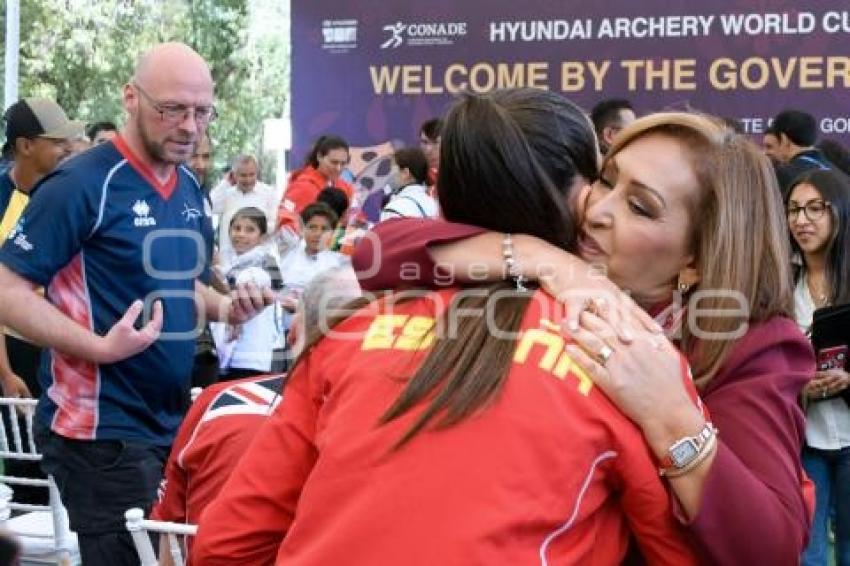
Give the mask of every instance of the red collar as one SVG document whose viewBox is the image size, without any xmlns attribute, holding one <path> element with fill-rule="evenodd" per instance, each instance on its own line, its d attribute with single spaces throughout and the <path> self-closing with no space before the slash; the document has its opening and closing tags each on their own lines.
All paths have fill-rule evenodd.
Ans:
<svg viewBox="0 0 850 566">
<path fill-rule="evenodd" d="M 153 173 L 150 167 L 145 164 L 134 154 L 121 135 L 117 135 L 112 141 L 116 148 L 136 171 L 161 195 L 163 199 L 168 200 L 173 193 L 177 183 L 177 171 L 175 167 L 169 177 L 164 183 L 159 181 Z"/>
</svg>

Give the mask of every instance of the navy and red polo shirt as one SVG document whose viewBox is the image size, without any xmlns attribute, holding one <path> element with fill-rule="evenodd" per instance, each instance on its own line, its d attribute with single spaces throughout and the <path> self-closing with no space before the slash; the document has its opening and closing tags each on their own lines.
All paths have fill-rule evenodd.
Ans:
<svg viewBox="0 0 850 566">
<path fill-rule="evenodd" d="M 154 300 L 161 300 L 164 308 L 163 330 L 159 339 L 143 352 L 117 363 L 100 365 L 51 349 L 44 353 L 38 375 L 45 392 L 38 405 L 37 418 L 59 435 L 75 439 L 116 439 L 168 446 L 172 442 L 187 402 L 196 333 L 195 280 L 207 278 L 212 246 L 210 211 L 198 182 L 184 166 L 178 166 L 167 182 L 161 184 L 144 164 L 134 156 L 121 137 L 91 149 L 66 162 L 39 183 L 28 206 L 0 250 L 0 262 L 19 275 L 46 288 L 48 300 L 74 322 L 104 336 L 137 298 L 145 301 L 147 314 Z"/>
</svg>

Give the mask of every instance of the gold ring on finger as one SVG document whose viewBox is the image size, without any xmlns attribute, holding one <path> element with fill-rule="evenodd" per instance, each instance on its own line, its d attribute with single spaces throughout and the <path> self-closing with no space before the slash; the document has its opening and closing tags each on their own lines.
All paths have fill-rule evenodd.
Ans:
<svg viewBox="0 0 850 566">
<path fill-rule="evenodd" d="M 601 365 L 605 366 L 614 353 L 613 349 L 607 345 L 604 345 L 599 351 L 597 355 L 598 360 Z"/>
</svg>

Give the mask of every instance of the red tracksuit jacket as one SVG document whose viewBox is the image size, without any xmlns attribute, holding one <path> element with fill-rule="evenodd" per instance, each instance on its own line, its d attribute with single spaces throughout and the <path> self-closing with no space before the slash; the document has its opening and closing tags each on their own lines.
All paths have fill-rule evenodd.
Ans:
<svg viewBox="0 0 850 566">
<path fill-rule="evenodd" d="M 291 374 L 280 406 L 263 427 L 217 499 L 203 513 L 193 553 L 194 564 L 258 564 L 375 566 L 563 565 L 617 565 L 623 558 L 631 530 L 649 563 L 681 566 L 696 562 L 671 511 L 671 503 L 639 430 L 610 403 L 564 352 L 564 341 L 550 320 L 559 320 L 562 309 L 539 291 L 525 313 L 508 378 L 496 399 L 468 418 L 448 428 L 428 428 L 394 453 L 390 448 L 409 427 L 424 404 L 385 426 L 378 423 L 432 344 L 434 321 L 457 290 L 443 290 L 391 308 L 373 305 L 345 321 L 311 351 Z M 691 384 L 684 361 L 682 379 Z"/>
<path fill-rule="evenodd" d="M 321 173 L 310 165 L 292 173 L 280 205 L 280 211 L 287 211 L 299 213 L 307 206 L 315 201 L 321 190 L 329 186 L 329 180 Z M 350 204 L 354 191 L 353 187 L 343 179 L 337 178 L 331 186 L 343 190 L 348 198 Z"/>
</svg>

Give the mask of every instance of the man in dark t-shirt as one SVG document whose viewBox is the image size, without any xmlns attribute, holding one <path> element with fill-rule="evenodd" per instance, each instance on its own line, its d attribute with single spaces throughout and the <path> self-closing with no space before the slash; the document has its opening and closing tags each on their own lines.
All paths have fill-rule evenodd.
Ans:
<svg viewBox="0 0 850 566">
<path fill-rule="evenodd" d="M 42 466 L 55 480 L 78 537 L 82 561 L 86 566 L 139 564 L 122 515 L 131 507 L 149 508 L 161 477 L 163 464 L 188 401 L 189 383 L 199 311 L 218 320 L 241 323 L 272 302 L 273 297 L 254 288 L 238 288 L 233 298 L 218 295 L 206 286 L 212 241 L 211 212 L 193 175 L 183 166 L 214 116 L 212 79 L 206 62 L 186 44 L 169 43 L 156 46 L 140 58 L 133 77 L 123 90 L 123 103 L 129 118 L 119 136 L 68 161 L 38 184 L 28 205 L 0 251 L 0 320 L 50 349 L 42 357 L 39 379 L 44 389 L 37 410 L 37 442 L 43 455 Z M 31 292 L 38 284 L 47 288 L 47 299 Z M 144 308 L 146 321 L 136 323 Z"/>
<path fill-rule="evenodd" d="M 776 153 L 779 162 L 776 166 L 777 177 L 784 196 L 787 192 L 796 178 L 804 172 L 815 169 L 833 169 L 834 167 L 815 145 L 817 141 L 818 127 L 815 118 L 810 114 L 797 110 L 785 110 L 777 115 L 773 120 L 768 131 L 778 139 L 778 146 Z"/>
</svg>

